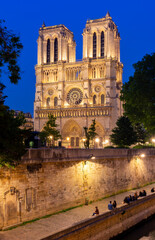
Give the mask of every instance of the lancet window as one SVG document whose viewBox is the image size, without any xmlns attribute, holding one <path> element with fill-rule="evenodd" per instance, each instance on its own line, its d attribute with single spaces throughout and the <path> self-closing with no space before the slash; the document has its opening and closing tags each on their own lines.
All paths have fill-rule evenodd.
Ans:
<svg viewBox="0 0 155 240">
<path fill-rule="evenodd" d="M 96 34 L 95 32 L 93 35 L 93 58 L 96 58 L 96 53 L 97 47 Z"/>
<path fill-rule="evenodd" d="M 92 78 L 96 78 L 96 68 L 93 68 L 92 71 Z"/>
<path fill-rule="evenodd" d="M 101 97 L 101 104 L 104 104 L 104 94 L 102 94 Z"/>
<path fill-rule="evenodd" d="M 101 35 L 101 57 L 104 57 L 104 32 L 102 30 Z"/>
<path fill-rule="evenodd" d="M 50 105 L 50 98 L 48 97 L 46 101 L 46 104 L 48 108 Z"/>
<path fill-rule="evenodd" d="M 104 78 L 104 69 L 102 68 L 100 68 L 100 78 Z"/>
<path fill-rule="evenodd" d="M 54 62 L 57 62 L 58 60 L 58 40 L 59 39 L 55 38 L 54 43 Z"/>
<path fill-rule="evenodd" d="M 93 98 L 93 104 L 96 104 L 96 95 L 94 95 Z"/>
<path fill-rule="evenodd" d="M 50 63 L 50 39 L 48 39 L 47 42 L 47 63 Z"/>
<path fill-rule="evenodd" d="M 56 96 L 54 99 L 54 107 L 58 106 L 58 98 Z"/>
</svg>

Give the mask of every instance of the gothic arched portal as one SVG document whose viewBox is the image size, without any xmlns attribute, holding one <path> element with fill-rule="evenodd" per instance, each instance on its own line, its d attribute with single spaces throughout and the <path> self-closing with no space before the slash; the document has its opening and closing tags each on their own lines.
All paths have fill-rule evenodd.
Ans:
<svg viewBox="0 0 155 240">
<path fill-rule="evenodd" d="M 82 129 L 79 125 L 75 120 L 68 120 L 64 125 L 62 131 L 62 135 L 63 141 L 65 146 L 74 148 L 75 147 L 79 147 L 80 145 L 80 140 L 82 136 Z"/>
</svg>

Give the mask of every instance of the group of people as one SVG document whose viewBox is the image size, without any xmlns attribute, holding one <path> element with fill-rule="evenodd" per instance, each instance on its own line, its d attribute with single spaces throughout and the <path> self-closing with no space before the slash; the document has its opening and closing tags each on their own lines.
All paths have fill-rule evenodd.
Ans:
<svg viewBox="0 0 155 240">
<path fill-rule="evenodd" d="M 108 205 L 108 210 L 112 210 L 116 209 L 117 205 L 116 201 L 114 199 L 113 204 L 111 200 Z"/>
<path fill-rule="evenodd" d="M 131 202 L 136 200 L 140 197 L 148 196 L 147 195 L 147 194 L 145 190 L 141 191 L 140 191 L 138 195 L 136 191 L 133 196 L 131 195 L 125 197 L 123 203 L 125 203 L 129 204 Z M 108 205 L 108 210 L 115 210 L 117 206 L 117 204 L 115 200 L 114 199 L 113 204 L 111 200 Z M 96 205 L 95 210 L 92 216 L 99 215 L 99 210 L 97 206 Z M 153 187 L 151 190 L 151 192 L 155 192 L 155 188 Z"/>
<path fill-rule="evenodd" d="M 116 201 L 114 199 L 113 204 L 111 200 L 108 205 L 108 210 L 112 210 L 116 209 L 117 205 Z M 97 206 L 96 205 L 95 210 L 92 216 L 99 215 L 99 210 Z"/>
<path fill-rule="evenodd" d="M 125 197 L 123 203 L 127 203 L 128 204 L 133 201 L 137 200 L 139 197 L 143 197 L 147 195 L 146 191 L 144 190 L 142 191 L 141 192 L 140 190 L 139 195 L 136 191 L 133 196 L 131 195 Z"/>
</svg>

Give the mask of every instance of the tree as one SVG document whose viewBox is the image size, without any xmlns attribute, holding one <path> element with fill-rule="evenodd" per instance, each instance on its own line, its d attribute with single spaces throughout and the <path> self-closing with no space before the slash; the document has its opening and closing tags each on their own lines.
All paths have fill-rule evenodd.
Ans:
<svg viewBox="0 0 155 240">
<path fill-rule="evenodd" d="M 25 121 L 23 114 L 19 114 L 15 119 L 14 112 L 9 110 L 9 107 L 4 105 L 5 100 L 6 96 L 3 96 L 3 91 L 5 87 L 1 80 L 0 85 L 0 166 L 11 166 L 17 164 L 21 157 L 25 152 L 24 140 L 27 135 L 28 131 L 21 128 Z M 2 69 L 6 64 L 8 68 L 8 75 L 11 82 L 12 83 L 16 84 L 20 78 L 20 69 L 17 61 L 21 50 L 23 46 L 20 42 L 19 37 L 18 37 L 10 31 L 3 25 L 4 21 L 0 21 L 0 76 L 1 78 Z"/>
<path fill-rule="evenodd" d="M 52 141 L 52 146 L 56 145 L 55 144 L 55 141 L 59 139 L 60 137 L 61 139 L 61 136 L 59 130 L 56 129 L 58 126 L 55 121 L 56 121 L 56 116 L 55 118 L 52 114 L 48 116 L 48 120 L 49 119 L 46 123 L 43 129 L 40 134 L 40 137 L 43 142 L 45 142 L 45 141 L 49 144 L 51 144 Z"/>
<path fill-rule="evenodd" d="M 116 123 L 116 127 L 112 130 L 112 134 L 110 136 L 111 142 L 118 147 L 128 147 L 133 144 L 137 142 L 137 136 L 136 132 L 133 127 L 131 122 L 130 122 L 129 118 L 125 116 L 121 116 L 117 121 Z"/>
<path fill-rule="evenodd" d="M 14 111 L 11 111 L 7 109 L 9 108 L 4 108 L 3 110 L 3 114 L 0 118 L 0 127 L 1 131 L 0 138 L 0 166 L 14 166 L 18 163 L 21 158 L 22 155 L 26 152 L 24 142 L 25 139 L 28 135 L 29 131 L 24 129 L 21 129 L 21 127 L 25 122 L 25 118 L 23 114 L 19 114 L 15 119 L 14 115 Z"/>
<path fill-rule="evenodd" d="M 134 129 L 136 133 L 137 137 L 137 143 L 139 143 L 144 144 L 146 141 L 146 137 L 147 139 L 148 134 L 144 127 L 143 128 L 142 124 L 137 123 L 134 125 Z"/>
<path fill-rule="evenodd" d="M 96 126 L 96 122 L 95 119 L 91 121 L 93 122 L 91 125 L 89 129 L 86 127 L 84 127 L 85 132 L 86 140 L 84 143 L 85 148 L 88 148 L 89 150 L 90 140 L 93 140 L 97 134 L 95 131 L 96 131 L 95 124 Z"/>
<path fill-rule="evenodd" d="M 17 61 L 20 54 L 21 50 L 23 47 L 18 36 L 15 35 L 15 34 L 8 30 L 6 26 L 3 26 L 3 25 L 5 21 L 1 21 L 0 19 L 0 75 L 2 71 L 2 67 L 5 65 L 7 65 L 9 73 L 9 78 L 11 82 L 12 83 L 16 84 L 21 77 L 20 76 L 20 68 Z"/>
<path fill-rule="evenodd" d="M 123 85 L 121 93 L 121 99 L 124 103 L 123 105 L 125 113 L 125 115 L 129 117 L 129 118 L 134 124 L 138 123 L 143 124 L 144 128 L 153 135 L 155 132 L 155 53 L 154 53 L 150 55 L 148 55 L 148 54 L 143 57 L 141 61 L 139 61 L 135 64 L 133 64 L 133 66 L 135 70 L 134 75 L 130 77 L 128 82 Z"/>
</svg>

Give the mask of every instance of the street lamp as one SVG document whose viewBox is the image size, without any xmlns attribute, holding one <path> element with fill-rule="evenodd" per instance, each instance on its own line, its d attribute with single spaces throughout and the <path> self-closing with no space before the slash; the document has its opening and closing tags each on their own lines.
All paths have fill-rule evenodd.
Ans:
<svg viewBox="0 0 155 240">
<path fill-rule="evenodd" d="M 144 155 L 143 153 L 139 155 L 142 159 L 143 158 L 145 157 L 145 153 Z"/>
<path fill-rule="evenodd" d="M 69 149 L 69 145 L 70 137 L 67 137 L 66 139 L 68 143 L 68 147 Z"/>
<path fill-rule="evenodd" d="M 102 142 L 103 146 L 105 147 L 109 142 L 109 140 L 107 138 L 106 140 Z"/>
<path fill-rule="evenodd" d="M 99 144 L 100 140 L 99 138 L 95 138 L 95 142 L 97 145 L 98 148 L 98 142 Z M 95 148 L 95 143 L 94 146 Z"/>
<path fill-rule="evenodd" d="M 153 138 L 151 139 L 153 144 L 155 144 L 155 138 Z"/>
<path fill-rule="evenodd" d="M 97 143 L 99 143 L 100 139 L 99 141 L 99 138 L 96 138 L 95 141 Z"/>
<path fill-rule="evenodd" d="M 52 147 L 53 136 L 51 135 L 49 136 L 50 144 Z"/>
</svg>

